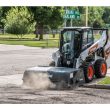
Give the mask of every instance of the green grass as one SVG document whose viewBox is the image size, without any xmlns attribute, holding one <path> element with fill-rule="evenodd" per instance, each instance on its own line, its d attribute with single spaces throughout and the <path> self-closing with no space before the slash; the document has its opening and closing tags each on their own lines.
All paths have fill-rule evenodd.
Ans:
<svg viewBox="0 0 110 110">
<path fill-rule="evenodd" d="M 10 34 L 6 34 L 4 35 L 0 35 L 0 44 L 15 45 L 21 45 L 35 47 L 58 47 L 59 37 L 59 36 L 57 33 L 55 38 L 52 38 L 54 37 L 50 34 L 47 36 L 49 36 L 48 43 L 47 40 L 44 39 L 44 40 L 39 41 L 35 40 L 35 34 L 30 34 L 24 35 L 22 39 L 17 39 L 19 38 L 15 35 Z M 45 34 L 44 37 L 45 39 Z"/>
<path fill-rule="evenodd" d="M 103 78 L 100 82 L 99 80 L 98 84 L 104 84 L 102 85 L 106 84 L 110 84 L 110 77 L 107 77 Z"/>
<path fill-rule="evenodd" d="M 9 34 L 5 33 L 7 34 L 0 34 L 0 40 L 1 38 L 4 39 L 18 39 L 17 35 Z M 23 39 L 34 39 L 35 38 L 35 34 L 27 34 L 23 36 Z M 50 34 L 48 35 L 49 39 L 60 39 L 59 38 L 59 34 L 57 34 L 56 33 L 55 38 L 53 38 L 52 34 Z M 44 39 L 45 37 L 47 35 L 44 35 Z"/>
<path fill-rule="evenodd" d="M 43 40 L 44 41 L 29 41 L 15 40 L 3 40 L 1 41 L 0 39 L 0 44 L 4 44 L 13 45 L 21 45 L 35 47 L 58 47 L 58 40 L 49 40 L 47 45 L 47 41 Z"/>
<path fill-rule="evenodd" d="M 8 38 L 18 38 L 17 35 L 9 34 L 5 33 L 7 34 L 0 34 L 0 38 L 5 38 L 3 39 Z M 24 37 L 22 38 L 31 38 L 29 39 L 34 38 L 35 38 L 35 34 L 27 34 L 22 36 Z"/>
</svg>

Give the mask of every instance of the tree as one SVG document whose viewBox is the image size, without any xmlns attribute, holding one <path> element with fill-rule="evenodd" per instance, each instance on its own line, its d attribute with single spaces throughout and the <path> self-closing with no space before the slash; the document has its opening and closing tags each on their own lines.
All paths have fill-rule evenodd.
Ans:
<svg viewBox="0 0 110 110">
<path fill-rule="evenodd" d="M 102 18 L 105 24 L 110 24 L 110 7 L 104 7 L 104 12 Z"/>
<path fill-rule="evenodd" d="M 102 26 L 102 24 L 100 20 L 95 20 L 93 23 L 93 28 L 101 28 Z"/>
<path fill-rule="evenodd" d="M 35 32 L 36 34 L 40 34 L 40 39 L 39 40 L 43 39 L 43 27 L 44 25 L 48 25 L 49 23 L 49 17 L 50 17 L 52 13 L 51 9 L 53 8 L 49 7 L 28 7 L 29 10 L 32 14 L 33 12 L 33 21 L 37 22 L 36 23 L 35 28 Z"/>
<path fill-rule="evenodd" d="M 12 7 L 8 12 L 6 16 L 6 19 L 4 20 L 5 24 L 5 28 L 7 32 L 12 34 L 16 34 L 17 36 L 22 38 L 23 35 L 28 33 L 32 30 L 33 24 L 30 23 L 30 22 L 32 18 L 32 17 L 27 8 L 25 7 Z"/>
<path fill-rule="evenodd" d="M 2 7 L 0 7 L 0 29 L 2 26 L 2 22 L 1 24 L 2 18 Z"/>
<path fill-rule="evenodd" d="M 5 23 L 4 25 L 4 20 L 6 17 L 7 12 L 12 8 L 10 7 L 0 7 L 0 27 L 3 28 L 4 31 L 4 27 Z"/>
<path fill-rule="evenodd" d="M 101 28 L 104 24 L 104 22 L 102 18 L 104 12 L 104 8 L 102 7 L 89 7 L 89 26 L 93 26 L 93 23 L 95 27 L 95 23 L 99 23 L 97 24 L 100 25 Z"/>
<path fill-rule="evenodd" d="M 49 22 L 50 20 L 49 25 L 52 30 L 58 29 L 60 25 L 61 26 L 63 23 L 63 16 L 62 18 L 63 14 L 63 11 L 64 13 L 63 7 L 53 7 L 52 12 L 52 14 L 50 18 L 48 19 L 50 19 Z M 55 37 L 55 33 L 53 31 L 53 39 Z"/>
<path fill-rule="evenodd" d="M 33 13 L 34 17 L 34 19 L 33 19 L 36 23 L 35 30 L 36 34 L 40 34 L 40 40 L 43 39 L 43 32 L 44 26 L 48 26 L 46 27 L 50 26 L 51 28 L 55 28 L 59 26 L 59 24 L 60 26 L 63 18 L 61 18 L 61 14 L 60 11 L 61 13 L 60 7 L 28 7 L 29 10 Z"/>
</svg>

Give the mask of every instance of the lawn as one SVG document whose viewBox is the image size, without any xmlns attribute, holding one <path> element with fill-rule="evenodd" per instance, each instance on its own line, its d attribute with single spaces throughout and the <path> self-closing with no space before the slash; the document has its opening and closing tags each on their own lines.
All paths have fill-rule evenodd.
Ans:
<svg viewBox="0 0 110 110">
<path fill-rule="evenodd" d="M 0 44 L 4 44 L 13 45 L 21 45 L 35 47 L 58 47 L 58 41 L 56 40 L 49 40 L 47 44 L 47 41 L 43 40 L 44 41 L 20 41 L 22 40 L 18 41 L 20 40 L 16 41 L 18 40 L 14 41 L 16 40 L 8 41 L 5 40 L 1 41 L 0 39 Z"/>
<path fill-rule="evenodd" d="M 59 45 L 59 34 L 56 34 L 54 39 L 52 34 L 48 34 L 48 41 L 47 43 L 46 36 L 47 36 L 45 33 L 44 38 L 44 40 L 39 41 L 35 39 L 35 34 L 27 34 L 22 37 L 22 39 L 20 39 L 16 36 L 18 35 L 9 34 L 5 33 L 4 35 L 2 34 L 0 34 L 0 44 L 4 44 L 15 45 L 22 45 L 26 46 L 39 47 L 58 47 Z M 97 40 L 99 36 L 95 37 L 95 38 L 96 42 Z"/>
<path fill-rule="evenodd" d="M 5 33 L 7 34 L 0 34 L 0 39 L 18 39 L 17 35 L 9 34 Z M 23 39 L 34 39 L 35 38 L 35 34 L 27 34 L 23 36 Z M 55 38 L 53 38 L 52 34 L 49 34 L 48 36 L 49 38 L 50 39 L 59 39 L 59 34 L 57 34 L 56 33 Z M 44 34 L 44 39 L 45 37 L 46 36 L 47 36 L 46 34 L 45 36 Z"/>
<path fill-rule="evenodd" d="M 53 36 L 49 34 L 48 36 L 48 40 L 45 39 L 46 34 L 45 36 L 44 34 L 44 40 L 38 41 L 39 40 L 35 40 L 35 35 L 34 34 L 30 34 L 24 35 L 22 39 L 17 39 L 19 38 L 15 35 L 7 34 L 3 35 L 0 35 L 0 44 L 4 44 L 15 45 L 22 45 L 26 46 L 39 47 L 58 47 L 59 37 L 58 33 L 55 38 L 51 37 Z"/>
<path fill-rule="evenodd" d="M 100 82 L 97 83 L 99 84 L 110 84 L 110 77 L 106 76 L 108 77 L 103 78 Z"/>
</svg>

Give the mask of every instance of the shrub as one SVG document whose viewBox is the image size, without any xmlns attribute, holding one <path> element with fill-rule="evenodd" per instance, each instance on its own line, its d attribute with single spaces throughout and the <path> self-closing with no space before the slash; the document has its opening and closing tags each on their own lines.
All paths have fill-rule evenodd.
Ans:
<svg viewBox="0 0 110 110">
<path fill-rule="evenodd" d="M 30 13 L 29 12 L 27 8 L 25 7 L 13 7 L 15 8 L 11 8 L 8 13 L 7 13 L 5 21 L 4 19 L 5 23 L 5 28 L 6 32 L 11 34 L 15 34 L 20 38 L 21 36 L 21 39 L 23 35 L 28 33 L 32 32 L 33 28 L 34 28 L 34 24 L 32 22 L 31 24 L 32 18 L 32 14 Z"/>
</svg>

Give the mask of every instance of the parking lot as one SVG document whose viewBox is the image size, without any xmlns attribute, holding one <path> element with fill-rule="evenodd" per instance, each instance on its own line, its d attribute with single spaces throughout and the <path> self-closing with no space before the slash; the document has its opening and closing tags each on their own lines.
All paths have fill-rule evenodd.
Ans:
<svg viewBox="0 0 110 110">
<path fill-rule="evenodd" d="M 79 87 L 81 88 L 77 88 L 74 90 L 40 90 L 30 89 L 26 89 L 22 87 L 22 80 L 23 74 L 26 68 L 32 67 L 35 66 L 44 65 L 42 66 L 48 65 L 51 60 L 51 53 L 57 50 L 56 48 L 51 48 L 45 49 L 33 47 L 28 47 L 17 45 L 0 45 L 0 103 L 67 103 L 91 103 L 110 103 L 110 90 L 86 88 Z"/>
</svg>

